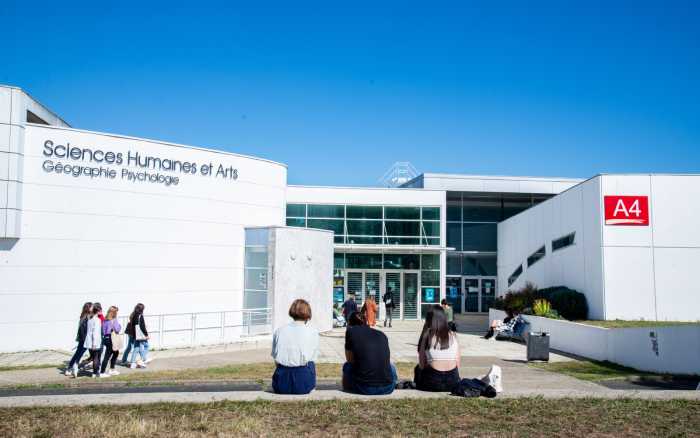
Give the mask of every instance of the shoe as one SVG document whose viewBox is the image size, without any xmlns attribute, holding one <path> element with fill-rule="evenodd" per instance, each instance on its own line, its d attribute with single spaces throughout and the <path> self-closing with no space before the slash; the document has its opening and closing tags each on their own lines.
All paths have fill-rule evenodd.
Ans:
<svg viewBox="0 0 700 438">
<path fill-rule="evenodd" d="M 496 390 L 497 394 L 503 391 L 502 382 L 502 371 L 500 366 L 496 365 L 492 365 L 487 375 L 482 378 L 481 380 L 488 385 L 492 386 Z"/>
<path fill-rule="evenodd" d="M 99 377 L 99 375 L 97 374 L 92 374 L 92 378 L 95 379 Z"/>
<path fill-rule="evenodd" d="M 72 369 L 70 369 L 66 368 L 64 374 L 64 375 L 68 377 L 72 376 L 73 372 L 72 373 Z"/>
<path fill-rule="evenodd" d="M 130 369 L 135 369 L 137 368 L 137 364 L 135 363 L 131 363 L 129 366 Z"/>
<path fill-rule="evenodd" d="M 109 374 L 113 376 L 121 375 L 120 374 L 120 372 L 115 369 L 113 369 L 109 371 Z"/>
<path fill-rule="evenodd" d="M 137 367 L 140 368 L 147 368 L 147 367 L 146 363 L 140 363 L 142 364 L 138 364 Z"/>
<path fill-rule="evenodd" d="M 76 365 L 75 364 L 72 370 L 72 376 L 73 378 L 77 378 L 78 376 L 78 366 Z"/>
<path fill-rule="evenodd" d="M 107 378 L 111 377 L 111 374 L 107 372 L 103 373 L 98 376 L 101 378 Z"/>
</svg>

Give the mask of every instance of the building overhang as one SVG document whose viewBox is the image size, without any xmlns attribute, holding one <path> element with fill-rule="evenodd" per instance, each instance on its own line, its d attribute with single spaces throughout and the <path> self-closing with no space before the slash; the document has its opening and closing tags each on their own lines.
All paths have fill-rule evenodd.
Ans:
<svg viewBox="0 0 700 438">
<path fill-rule="evenodd" d="M 451 247 L 419 245 L 382 245 L 360 244 L 335 244 L 333 249 L 351 253 L 434 253 L 438 253 L 455 250 Z"/>
</svg>

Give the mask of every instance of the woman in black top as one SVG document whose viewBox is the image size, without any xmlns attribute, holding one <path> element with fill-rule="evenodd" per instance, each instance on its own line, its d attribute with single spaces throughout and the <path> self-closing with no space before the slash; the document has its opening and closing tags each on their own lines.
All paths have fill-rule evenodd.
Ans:
<svg viewBox="0 0 700 438">
<path fill-rule="evenodd" d="M 129 335 L 134 339 L 134 348 L 132 352 L 130 363 L 130 368 L 134 369 L 138 366 L 140 368 L 146 368 L 146 364 L 151 361 L 148 358 L 148 350 L 149 346 L 148 341 L 149 337 L 143 313 L 145 308 L 144 304 L 138 303 L 135 307 L 130 320 L 129 327 L 126 328 L 130 331 Z M 136 358 L 137 352 L 141 360 L 138 364 Z"/>
<path fill-rule="evenodd" d="M 77 377 L 78 371 L 78 366 L 79 362 L 86 350 L 84 345 L 87 329 L 87 324 L 93 304 L 90 302 L 86 302 L 83 306 L 79 320 L 78 328 L 76 337 L 77 345 L 75 353 L 71 359 L 65 371 L 65 376 L 70 376 Z"/>
</svg>

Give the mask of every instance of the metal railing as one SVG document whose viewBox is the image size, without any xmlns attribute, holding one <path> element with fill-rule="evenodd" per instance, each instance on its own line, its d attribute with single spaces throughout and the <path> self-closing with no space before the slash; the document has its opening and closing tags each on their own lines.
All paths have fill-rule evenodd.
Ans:
<svg viewBox="0 0 700 438">
<path fill-rule="evenodd" d="M 158 349 L 230 343 L 243 340 L 247 337 L 270 334 L 272 329 L 270 308 L 259 308 L 229 311 L 185 313 L 150 315 L 145 315 L 146 326 L 149 336 L 150 348 Z M 123 332 L 128 322 L 128 315 L 119 318 Z"/>
</svg>

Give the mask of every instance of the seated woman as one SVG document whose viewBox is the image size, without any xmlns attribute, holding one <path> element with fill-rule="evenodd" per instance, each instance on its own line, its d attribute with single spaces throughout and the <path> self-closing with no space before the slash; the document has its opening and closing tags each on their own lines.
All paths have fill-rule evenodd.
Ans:
<svg viewBox="0 0 700 438">
<path fill-rule="evenodd" d="M 280 394 L 309 394 L 316 386 L 316 374 L 314 361 L 317 359 L 319 350 L 319 332 L 308 324 L 312 315 L 309 303 L 302 299 L 297 299 L 292 304 L 289 310 L 289 315 L 294 321 L 276 330 L 273 337 L 272 354 L 276 364 L 276 368 L 272 380 L 273 392 Z"/>
<path fill-rule="evenodd" d="M 507 316 L 502 320 L 493 320 L 484 338 L 485 339 L 489 339 L 498 333 L 503 332 L 512 331 L 513 327 L 516 322 L 515 313 L 511 310 L 507 309 L 506 312 Z"/>
<path fill-rule="evenodd" d="M 460 360 L 460 351 L 456 334 L 450 330 L 444 310 L 440 305 L 433 305 L 427 315 L 418 345 L 419 364 L 414 368 L 414 380 L 417 390 L 440 392 L 451 391 L 454 386 L 460 382 L 459 370 Z"/>
</svg>

